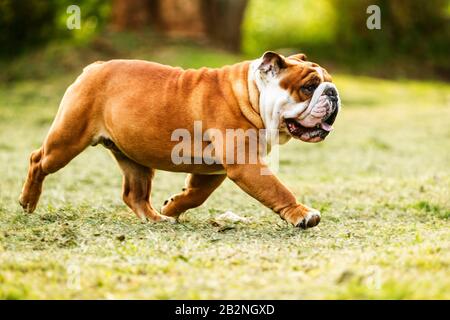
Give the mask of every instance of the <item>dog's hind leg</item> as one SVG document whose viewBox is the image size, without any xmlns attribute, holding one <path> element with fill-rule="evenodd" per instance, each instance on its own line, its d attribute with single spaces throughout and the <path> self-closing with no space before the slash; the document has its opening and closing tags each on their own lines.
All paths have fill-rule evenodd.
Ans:
<svg viewBox="0 0 450 320">
<path fill-rule="evenodd" d="M 226 175 L 212 175 L 190 174 L 186 177 L 185 187 L 181 193 L 173 196 L 168 200 L 166 200 L 161 210 L 161 213 L 168 216 L 177 217 L 186 210 L 200 206 L 223 181 L 226 177 Z"/>
<path fill-rule="evenodd" d="M 46 175 L 53 173 L 64 167 L 66 165 L 89 145 L 95 143 L 96 133 L 98 130 L 99 117 L 95 117 L 95 113 L 96 109 L 93 104 L 92 95 L 86 95 L 85 89 L 82 82 L 77 80 L 67 89 L 62 100 L 56 116 L 42 146 L 31 154 L 27 178 L 23 186 L 22 192 L 19 199 L 19 202 L 26 212 L 30 213 L 34 211 L 38 202 L 42 188 L 42 184 Z"/>
<path fill-rule="evenodd" d="M 123 173 L 123 199 L 127 206 L 131 208 L 134 213 L 144 222 L 148 220 L 155 221 L 169 221 L 173 222 L 176 221 L 172 218 L 161 215 L 152 207 L 150 199 L 152 180 L 154 173 L 154 169 L 149 168 L 139 164 L 132 160 L 115 148 L 111 148 L 113 155 L 117 161 Z"/>
<path fill-rule="evenodd" d="M 79 126 L 75 127 L 73 123 L 67 124 L 62 118 L 56 120 L 49 132 L 41 148 L 32 152 L 30 157 L 28 174 L 19 199 L 20 204 L 26 212 L 31 213 L 35 210 L 42 190 L 42 186 L 44 179 L 47 175 L 55 172 L 62 168 L 87 147 L 91 143 L 90 135 L 87 134 L 85 128 Z M 80 124 L 79 118 L 77 123 Z"/>
</svg>

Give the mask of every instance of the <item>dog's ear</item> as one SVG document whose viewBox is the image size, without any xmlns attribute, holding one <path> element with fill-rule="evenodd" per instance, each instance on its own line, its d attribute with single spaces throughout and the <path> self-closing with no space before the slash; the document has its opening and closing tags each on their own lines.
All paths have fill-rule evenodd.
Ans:
<svg viewBox="0 0 450 320">
<path fill-rule="evenodd" d="M 263 55 L 261 59 L 262 61 L 258 68 L 261 72 L 265 73 L 269 73 L 273 75 L 277 74 L 280 70 L 287 67 L 287 65 L 284 57 L 281 55 L 277 53 L 270 51 L 266 51 Z"/>
<path fill-rule="evenodd" d="M 307 61 L 307 56 L 305 54 L 301 53 L 293 55 L 292 55 L 287 58 L 290 59 L 291 59 L 299 61 Z"/>
</svg>

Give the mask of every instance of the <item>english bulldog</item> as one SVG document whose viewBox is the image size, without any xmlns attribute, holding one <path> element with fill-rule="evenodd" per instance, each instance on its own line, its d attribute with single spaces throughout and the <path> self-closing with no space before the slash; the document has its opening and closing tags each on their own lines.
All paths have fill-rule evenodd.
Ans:
<svg viewBox="0 0 450 320">
<path fill-rule="evenodd" d="M 295 196 L 272 174 L 260 174 L 270 170 L 259 154 L 255 163 L 237 163 L 224 160 L 226 147 L 220 145 L 212 157 L 218 160 L 211 164 L 199 161 L 174 163 L 171 150 L 179 143 L 173 139 L 173 131 L 182 128 L 192 133 L 194 121 L 201 121 L 203 130 L 214 129 L 224 134 L 229 129 L 271 129 L 279 133 L 279 145 L 293 138 L 306 142 L 320 142 L 329 134 L 340 108 L 339 94 L 328 72 L 317 64 L 307 61 L 305 55 L 299 54 L 286 57 L 274 52 L 265 52 L 261 58 L 219 68 L 183 69 L 140 60 L 113 60 L 105 62 L 100 61 L 87 66 L 73 84 L 68 87 L 62 99 L 58 111 L 42 146 L 31 154 L 28 173 L 19 201 L 24 210 L 30 213 L 34 211 L 41 193 L 44 177 L 62 168 L 89 146 L 101 144 L 108 148 L 123 172 L 123 200 L 139 218 L 145 221 L 172 221 L 188 209 L 200 206 L 217 187 L 228 177 L 243 190 L 295 226 L 302 228 L 315 227 L 320 221 L 320 212 L 296 201 Z M 183 191 L 171 197 L 164 203 L 159 213 L 151 204 L 150 197 L 153 177 L 156 169 L 188 173 Z M 215 140 L 201 142 L 200 151 L 215 144 Z M 248 152 L 246 148 L 234 147 L 235 154 Z M 196 157 L 195 151 L 187 157 Z M 244 158 L 248 159 L 250 155 L 244 153 Z M 248 138 L 244 143 L 250 143 Z"/>
</svg>

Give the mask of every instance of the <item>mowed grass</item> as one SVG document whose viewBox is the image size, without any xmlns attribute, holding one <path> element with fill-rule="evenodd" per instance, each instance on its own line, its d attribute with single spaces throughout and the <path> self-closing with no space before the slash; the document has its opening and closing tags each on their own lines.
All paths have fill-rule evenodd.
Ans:
<svg viewBox="0 0 450 320">
<path fill-rule="evenodd" d="M 89 148 L 61 171 L 47 178 L 39 206 L 34 214 L 24 214 L 17 201 L 27 170 L 29 153 L 40 146 L 53 118 L 65 88 L 75 79 L 76 73 L 37 81 L 30 80 L 0 85 L 0 161 L 2 168 L 0 183 L 0 299 L 61 298 L 230 299 L 287 299 L 346 298 L 371 299 L 450 298 L 450 206 L 449 199 L 450 171 L 450 86 L 442 83 L 382 80 L 342 75 L 334 76 L 344 105 L 335 125 L 335 130 L 323 143 L 310 145 L 295 140 L 280 148 L 280 167 L 278 176 L 302 202 L 321 210 L 323 219 L 318 227 L 304 231 L 291 226 L 242 191 L 230 181 L 226 181 L 203 206 L 185 213 L 178 224 L 142 224 L 121 201 L 121 174 L 115 162 L 102 147 Z M 156 175 L 152 195 L 153 203 L 158 209 L 165 199 L 182 188 L 185 175 L 158 171 Z M 196 49 L 189 52 L 195 66 L 208 63 L 212 58 L 219 65 L 221 54 Z M 217 216 L 228 210 L 248 219 L 248 223 L 219 221 Z M 172 52 L 157 60 L 190 65 L 185 56 Z"/>
</svg>

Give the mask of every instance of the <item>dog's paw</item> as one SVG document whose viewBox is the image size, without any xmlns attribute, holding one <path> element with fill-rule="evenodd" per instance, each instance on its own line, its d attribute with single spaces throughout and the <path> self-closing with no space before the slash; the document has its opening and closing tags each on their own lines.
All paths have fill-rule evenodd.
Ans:
<svg viewBox="0 0 450 320">
<path fill-rule="evenodd" d="M 173 196 L 165 201 L 163 205 L 160 210 L 161 214 L 168 217 L 177 219 L 184 210 L 180 210 L 179 206 L 176 201 L 177 201 L 177 196 Z"/>
<path fill-rule="evenodd" d="M 169 198 L 171 199 L 166 199 L 164 202 L 162 207 L 161 208 L 160 212 L 164 215 L 169 211 L 168 209 L 170 204 L 173 200 L 173 197 Z"/>
<path fill-rule="evenodd" d="M 177 223 L 177 220 L 174 218 L 160 214 L 155 214 L 151 216 L 144 216 L 146 215 L 138 216 L 142 224 L 150 223 L 157 223 L 164 222 L 173 223 L 171 224 Z"/>
<path fill-rule="evenodd" d="M 321 219 L 321 217 L 320 212 L 314 209 L 309 209 L 308 214 L 307 212 L 306 216 L 295 226 L 303 229 L 311 228 L 314 227 L 318 225 Z"/>
<path fill-rule="evenodd" d="M 156 222 L 165 222 L 173 224 L 177 223 L 177 220 L 175 218 L 163 215 L 160 215 L 160 220 Z"/>
<path fill-rule="evenodd" d="M 27 199 L 23 194 L 21 194 L 18 200 L 19 204 L 23 209 L 25 213 L 33 213 L 36 207 L 36 203 L 33 204 L 31 200 Z"/>
</svg>

